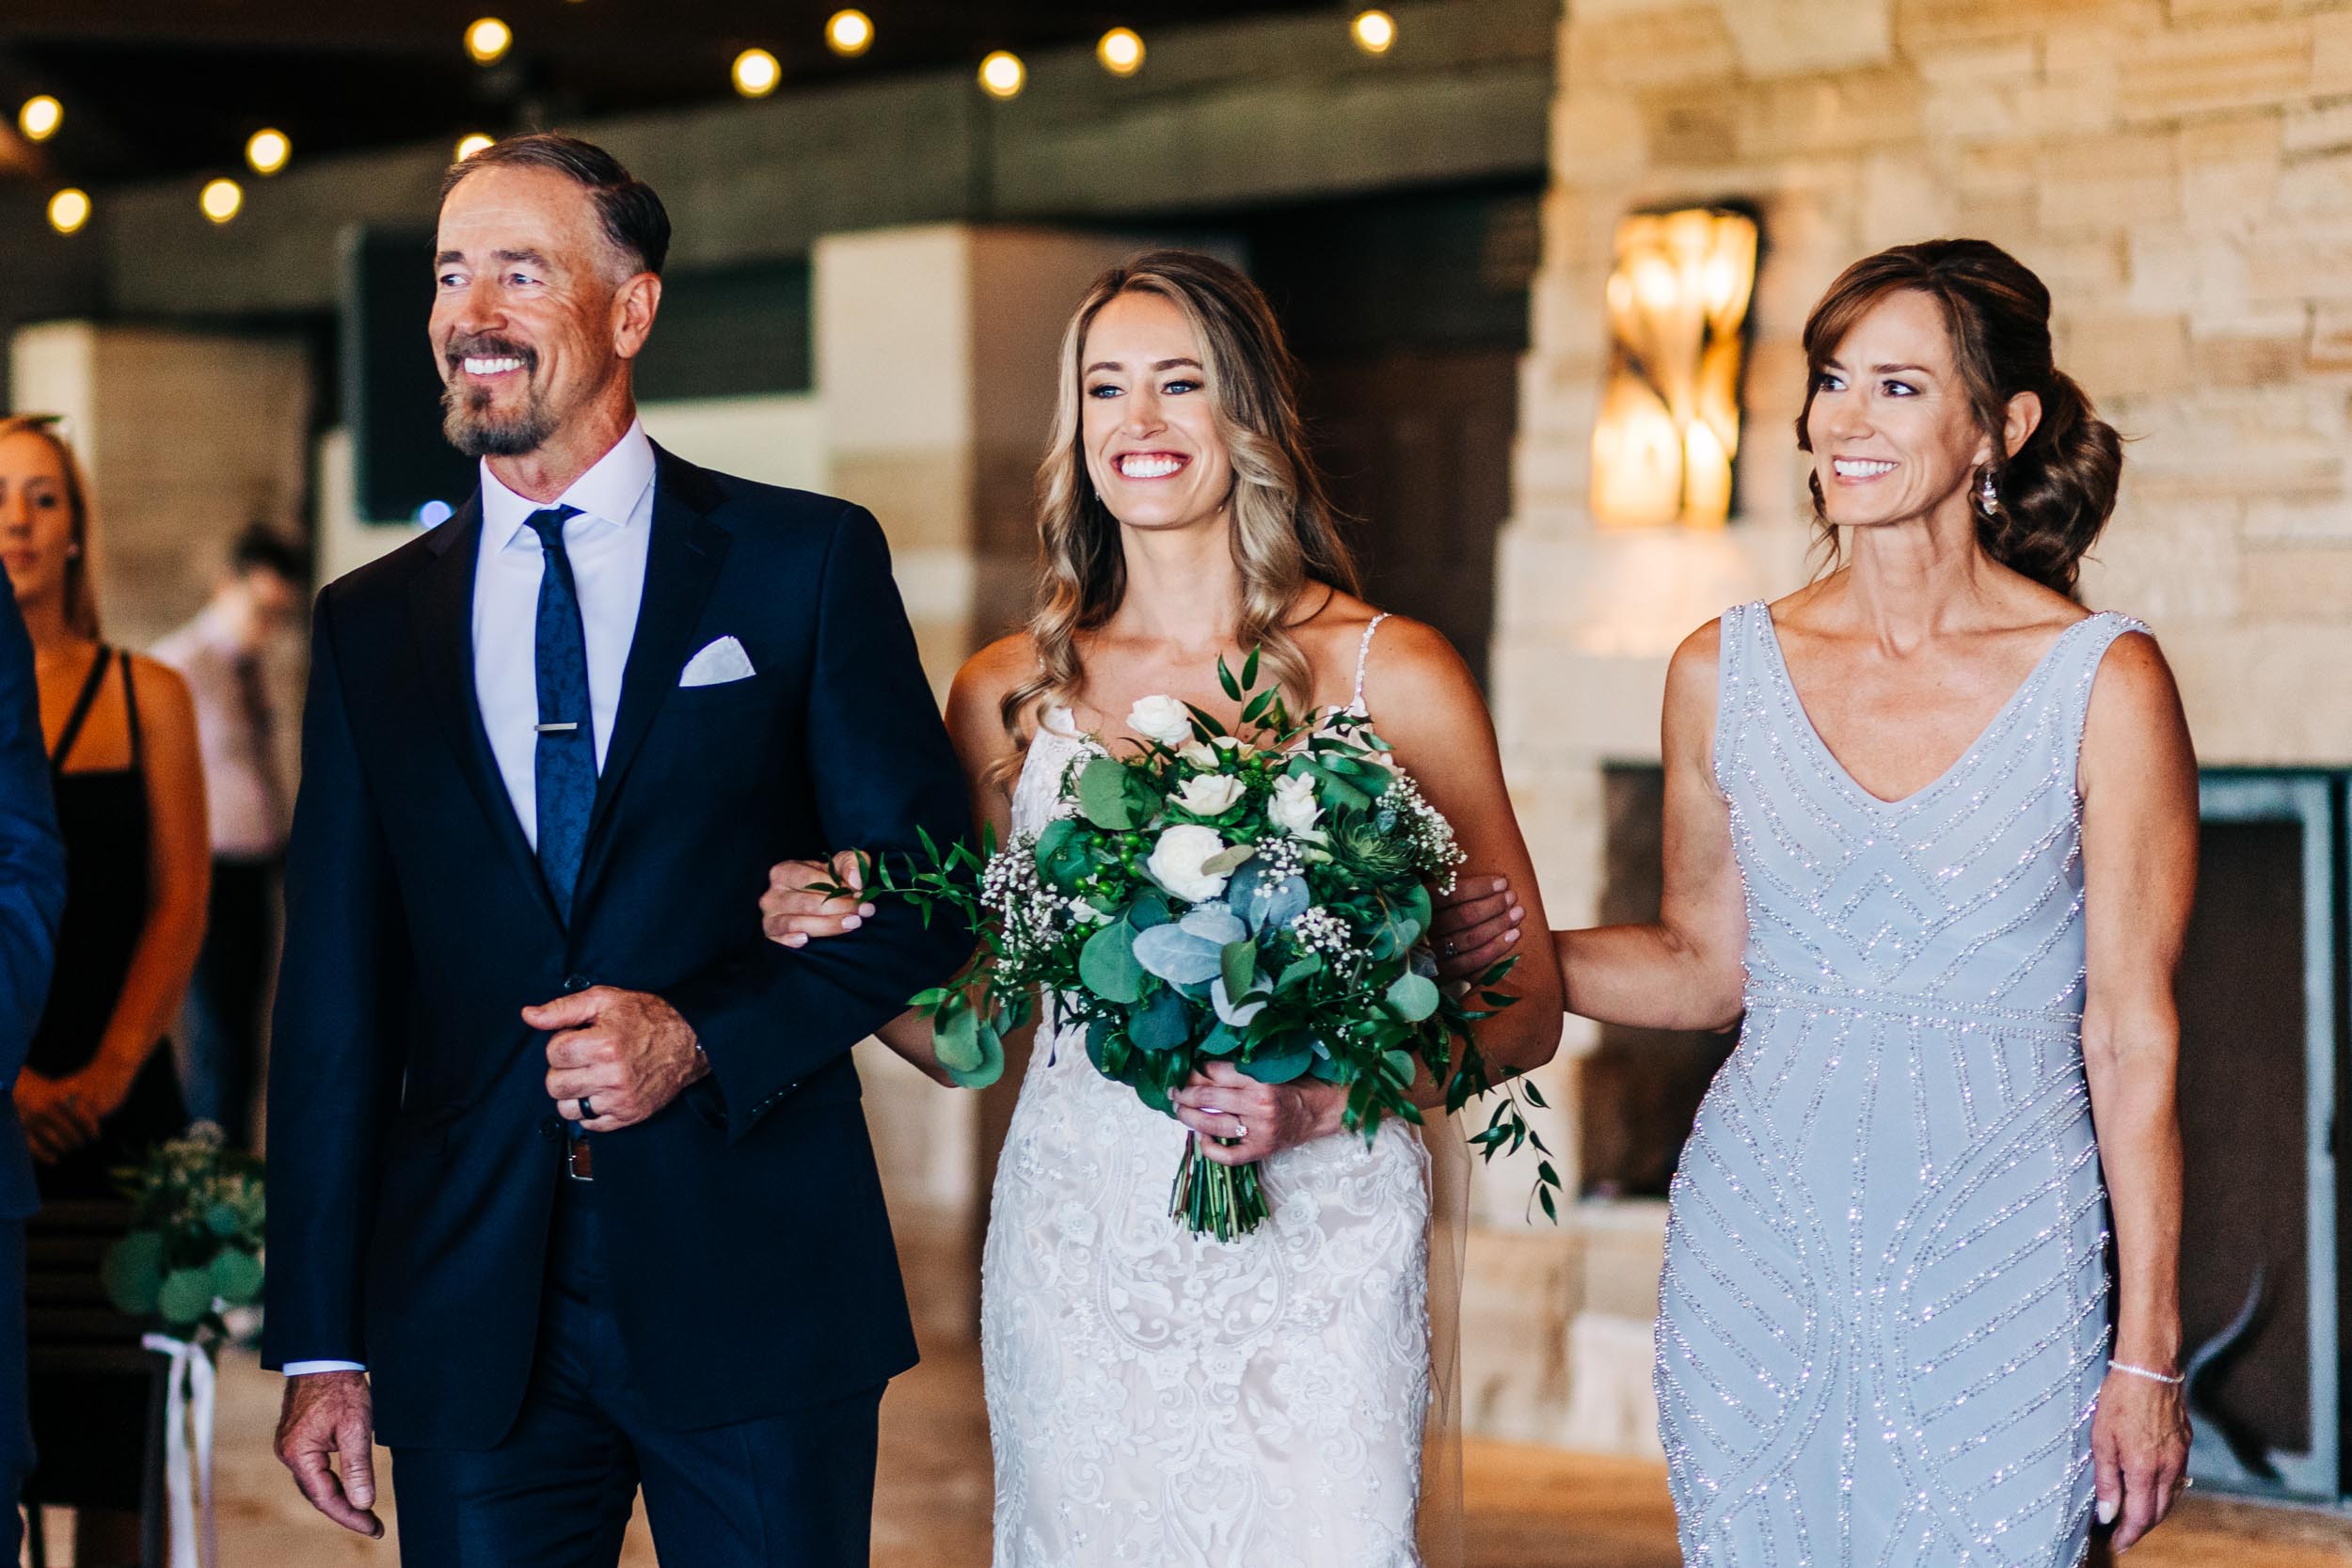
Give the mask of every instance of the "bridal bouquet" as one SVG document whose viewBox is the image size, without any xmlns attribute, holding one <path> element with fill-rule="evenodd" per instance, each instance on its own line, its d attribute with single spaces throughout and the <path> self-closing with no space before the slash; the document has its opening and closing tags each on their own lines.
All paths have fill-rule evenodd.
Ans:
<svg viewBox="0 0 2352 1568">
<path fill-rule="evenodd" d="M 1431 885 L 1447 892 L 1463 856 L 1450 829 L 1364 718 L 1343 710 L 1309 726 L 1295 725 L 1276 689 L 1255 692 L 1259 660 L 1253 652 L 1238 677 L 1219 660 L 1220 685 L 1242 710 L 1232 732 L 1210 713 L 1160 695 L 1136 704 L 1128 724 L 1143 740 L 1131 756 L 1091 748 L 1072 761 L 1043 832 L 943 852 L 926 837 L 930 866 L 872 879 L 882 890 L 956 913 L 976 932 L 980 951 L 957 977 L 911 1000 L 932 1019 L 938 1057 L 958 1083 L 977 1087 L 1002 1074 L 1004 1036 L 1027 1021 L 1040 991 L 1056 994 L 1063 1024 L 1081 1023 L 1089 1060 L 1157 1110 L 1205 1064 L 1220 1059 L 1264 1084 L 1312 1077 L 1346 1087 L 1345 1126 L 1370 1139 L 1385 1116 L 1422 1122 L 1409 1090 L 1424 1067 L 1454 1111 L 1477 1094 L 1501 1089 L 1493 1118 L 1471 1141 L 1486 1156 L 1539 1139 L 1477 1050 L 1470 1026 L 1516 999 L 1494 989 L 1517 960 L 1502 960 L 1458 995 L 1438 985 L 1423 937 L 1432 916 Z M 1199 1157 L 1197 1137 L 1188 1141 L 1171 1190 L 1171 1214 L 1223 1242 L 1252 1229 L 1270 1212 L 1255 1164 L 1231 1166 Z M 1537 1191 L 1549 1213 L 1558 1179 L 1544 1160 Z"/>
<path fill-rule="evenodd" d="M 142 1164 L 119 1172 L 132 1209 L 129 1231 L 109 1249 L 102 1267 L 103 1284 L 115 1306 L 130 1316 L 160 1318 L 172 1335 L 190 1339 L 201 1332 L 226 1336 L 224 1311 L 259 1301 L 263 1276 L 262 1255 L 265 1212 L 263 1170 L 260 1159 L 224 1148 L 219 1128 L 200 1121 L 181 1137 L 156 1146 Z"/>
</svg>

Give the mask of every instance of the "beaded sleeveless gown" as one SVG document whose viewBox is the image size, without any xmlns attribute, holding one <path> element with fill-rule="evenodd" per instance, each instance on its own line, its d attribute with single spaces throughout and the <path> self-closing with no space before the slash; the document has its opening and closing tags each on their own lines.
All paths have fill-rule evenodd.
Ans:
<svg viewBox="0 0 2352 1568">
<path fill-rule="evenodd" d="M 2108 1336 L 2106 1211 L 2079 1040 L 2086 975 L 2077 753 L 2092 680 L 2107 647 L 2140 624 L 2106 613 L 2070 625 L 1983 733 L 1942 778 L 1898 802 L 1864 792 L 1828 752 L 1796 699 L 1767 607 L 1757 602 L 1723 618 L 1714 778 L 1728 806 L 1748 917 L 1746 1016 L 1739 1046 L 1708 1089 L 1673 1184 L 1654 1379 L 1685 1561 L 1708 1568 L 1794 1568 L 1800 1564 L 2064 1568 L 2084 1557 L 2092 1497 L 2089 1433 Z"/>
<path fill-rule="evenodd" d="M 1231 1244 L 1192 1235 L 1168 1211 L 1186 1131 L 1090 1065 L 1080 1030 L 1060 1031 L 1049 998 L 998 1164 L 982 1261 L 982 1353 L 995 1477 L 994 1568 L 1417 1568 L 1414 1533 L 1431 1369 L 1426 1305 L 1429 1154 L 1409 1126 L 1384 1120 L 1372 1146 L 1348 1133 L 1281 1150 L 1261 1166 L 1274 1217 Z M 1013 796 L 1014 832 L 1038 832 L 1048 820 L 1069 764 L 1095 744 L 1075 735 L 1071 712 L 1057 708 L 1030 745 Z M 1355 711 L 1363 711 L 1360 657 Z"/>
</svg>

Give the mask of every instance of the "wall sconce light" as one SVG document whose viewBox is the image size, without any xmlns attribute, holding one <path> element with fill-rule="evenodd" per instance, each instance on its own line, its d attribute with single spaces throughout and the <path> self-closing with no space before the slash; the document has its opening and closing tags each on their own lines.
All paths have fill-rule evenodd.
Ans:
<svg viewBox="0 0 2352 1568">
<path fill-rule="evenodd" d="M 1738 450 L 1745 323 L 1753 291 L 1758 246 L 1757 223 L 1746 214 L 1716 208 L 1628 215 L 1618 226 L 1606 301 L 1613 340 L 1611 367 L 1593 439 L 1592 505 L 1603 524 L 1721 526 L 1729 517 L 1733 462 Z"/>
</svg>

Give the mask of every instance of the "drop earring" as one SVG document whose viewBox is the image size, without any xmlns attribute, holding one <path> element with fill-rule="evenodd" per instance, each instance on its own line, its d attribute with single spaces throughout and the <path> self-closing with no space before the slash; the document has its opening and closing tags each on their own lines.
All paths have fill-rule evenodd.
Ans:
<svg viewBox="0 0 2352 1568">
<path fill-rule="evenodd" d="M 1994 470 L 1988 467 L 1980 471 L 1976 496 L 1978 510 L 1988 518 L 2000 512 L 2001 502 Z"/>
</svg>

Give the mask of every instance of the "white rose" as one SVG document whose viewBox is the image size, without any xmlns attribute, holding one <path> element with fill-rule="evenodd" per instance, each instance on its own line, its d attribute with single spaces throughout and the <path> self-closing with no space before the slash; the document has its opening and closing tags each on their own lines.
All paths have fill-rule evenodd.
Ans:
<svg viewBox="0 0 2352 1568">
<path fill-rule="evenodd" d="M 1202 770 L 1214 770 L 1219 765 L 1216 751 L 1196 739 L 1185 740 L 1177 750 L 1177 754 L 1185 762 Z"/>
<path fill-rule="evenodd" d="M 1227 849 L 1225 842 L 1214 829 L 1194 823 L 1170 827 L 1161 834 L 1147 863 L 1147 869 L 1167 892 L 1189 902 L 1198 903 L 1216 898 L 1224 892 L 1229 878 L 1205 872 L 1204 863 Z"/>
<path fill-rule="evenodd" d="M 1321 811 L 1315 794 L 1314 781 L 1307 776 L 1286 775 L 1276 780 L 1267 806 L 1268 818 L 1290 833 L 1304 836 L 1315 832 Z"/>
<path fill-rule="evenodd" d="M 1175 804 L 1195 816 L 1215 816 L 1231 808 L 1243 795 L 1241 780 L 1226 774 L 1211 773 L 1193 776 L 1170 798 Z"/>
<path fill-rule="evenodd" d="M 1178 746 L 1192 737 L 1190 715 L 1179 701 L 1165 695 L 1152 695 L 1140 699 L 1133 705 L 1127 718 L 1128 728 L 1135 734 L 1170 747 Z"/>
</svg>

